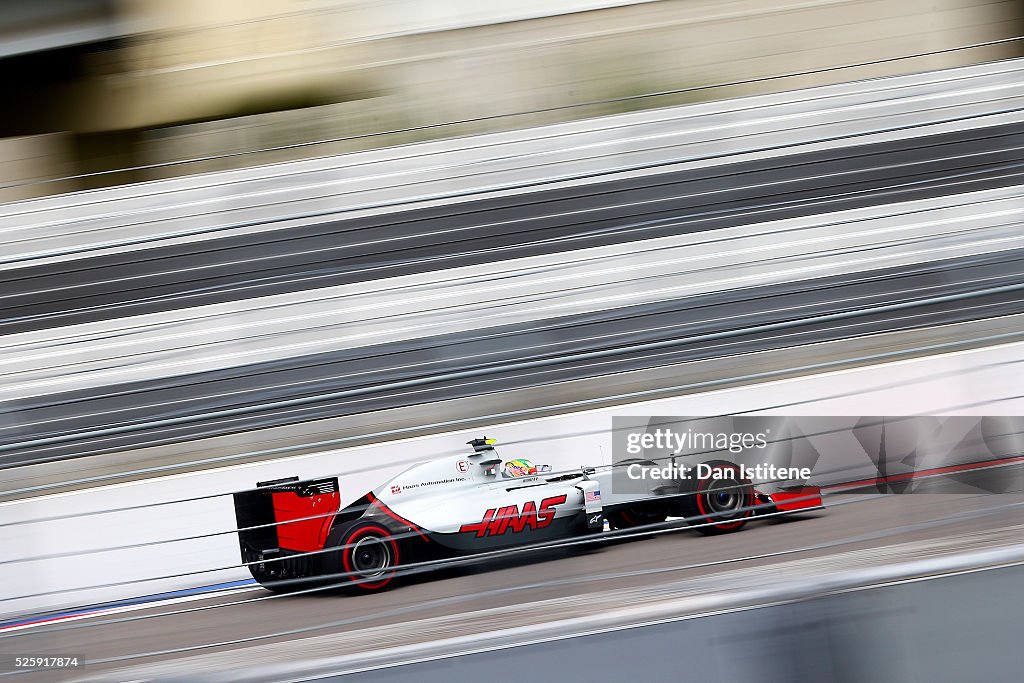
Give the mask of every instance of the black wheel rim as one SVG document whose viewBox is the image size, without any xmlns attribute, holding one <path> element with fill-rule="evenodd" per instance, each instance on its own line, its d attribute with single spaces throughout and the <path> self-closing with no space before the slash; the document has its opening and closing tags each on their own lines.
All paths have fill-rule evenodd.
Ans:
<svg viewBox="0 0 1024 683">
<path fill-rule="evenodd" d="M 352 548 L 352 566 L 354 571 L 364 578 L 372 578 L 382 575 L 391 565 L 391 551 L 387 544 L 380 537 L 369 536 L 359 539 Z"/>
<path fill-rule="evenodd" d="M 704 501 L 707 512 L 713 520 L 732 519 L 742 516 L 745 497 L 745 487 L 734 479 L 713 480 L 704 495 Z"/>
</svg>

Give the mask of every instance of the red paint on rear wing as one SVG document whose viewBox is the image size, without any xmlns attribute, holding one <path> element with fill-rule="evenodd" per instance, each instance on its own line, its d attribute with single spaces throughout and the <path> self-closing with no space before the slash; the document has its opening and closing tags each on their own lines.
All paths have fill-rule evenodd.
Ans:
<svg viewBox="0 0 1024 683">
<path fill-rule="evenodd" d="M 334 478 L 300 481 L 297 476 L 269 482 L 259 482 L 255 490 L 234 493 L 234 500 L 239 539 L 243 557 L 258 557 L 263 553 L 284 550 L 307 552 L 322 549 L 340 506 L 338 480 Z"/>
<path fill-rule="evenodd" d="M 277 531 L 279 546 L 284 549 L 302 552 L 312 552 L 323 548 L 330 530 L 334 515 L 340 508 L 340 497 L 338 492 L 303 497 L 294 492 L 288 492 L 276 492 L 272 494 L 275 521 L 278 522 Z"/>
</svg>

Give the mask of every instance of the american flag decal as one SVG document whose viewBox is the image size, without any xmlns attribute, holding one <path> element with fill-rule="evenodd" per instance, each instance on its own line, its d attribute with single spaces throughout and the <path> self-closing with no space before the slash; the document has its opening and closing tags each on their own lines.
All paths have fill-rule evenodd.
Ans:
<svg viewBox="0 0 1024 683">
<path fill-rule="evenodd" d="M 590 491 L 589 490 L 585 492 L 585 502 L 595 502 L 600 500 L 601 495 L 599 490 Z"/>
</svg>

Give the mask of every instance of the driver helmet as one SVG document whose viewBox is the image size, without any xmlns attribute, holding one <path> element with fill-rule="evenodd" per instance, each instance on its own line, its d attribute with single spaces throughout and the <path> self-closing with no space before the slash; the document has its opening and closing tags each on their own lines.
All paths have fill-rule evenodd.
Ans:
<svg viewBox="0 0 1024 683">
<path fill-rule="evenodd" d="M 538 470 L 536 466 L 530 461 L 526 459 L 516 459 L 505 462 L 503 469 L 503 474 L 507 477 L 523 477 L 537 474 Z"/>
</svg>

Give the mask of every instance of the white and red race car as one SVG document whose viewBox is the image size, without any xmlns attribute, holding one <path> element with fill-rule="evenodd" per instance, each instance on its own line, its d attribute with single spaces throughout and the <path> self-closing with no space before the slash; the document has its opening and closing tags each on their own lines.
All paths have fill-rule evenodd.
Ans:
<svg viewBox="0 0 1024 683">
<path fill-rule="evenodd" d="M 756 515 L 787 513 L 822 508 L 819 488 L 808 486 L 775 487 L 771 493 L 755 488 L 734 463 L 721 460 L 706 461 L 702 470 L 715 476 L 681 476 L 674 479 L 633 477 L 631 486 L 623 486 L 621 475 L 628 467 L 632 473 L 659 466 L 651 461 L 625 461 L 608 468 L 587 468 L 557 473 L 518 459 L 503 464 L 490 438 L 470 440 L 473 452 L 463 457 L 453 456 L 415 465 L 342 509 L 337 477 L 300 482 L 297 477 L 258 483 L 255 490 L 233 494 L 242 560 L 259 583 L 273 591 L 293 590 L 326 583 L 356 586 L 369 592 L 390 586 L 403 567 L 436 560 L 567 539 L 600 536 L 608 528 L 618 530 L 662 523 L 669 517 L 680 517 L 704 534 L 735 532 Z M 698 468 L 686 467 L 680 471 L 695 472 Z"/>
</svg>

